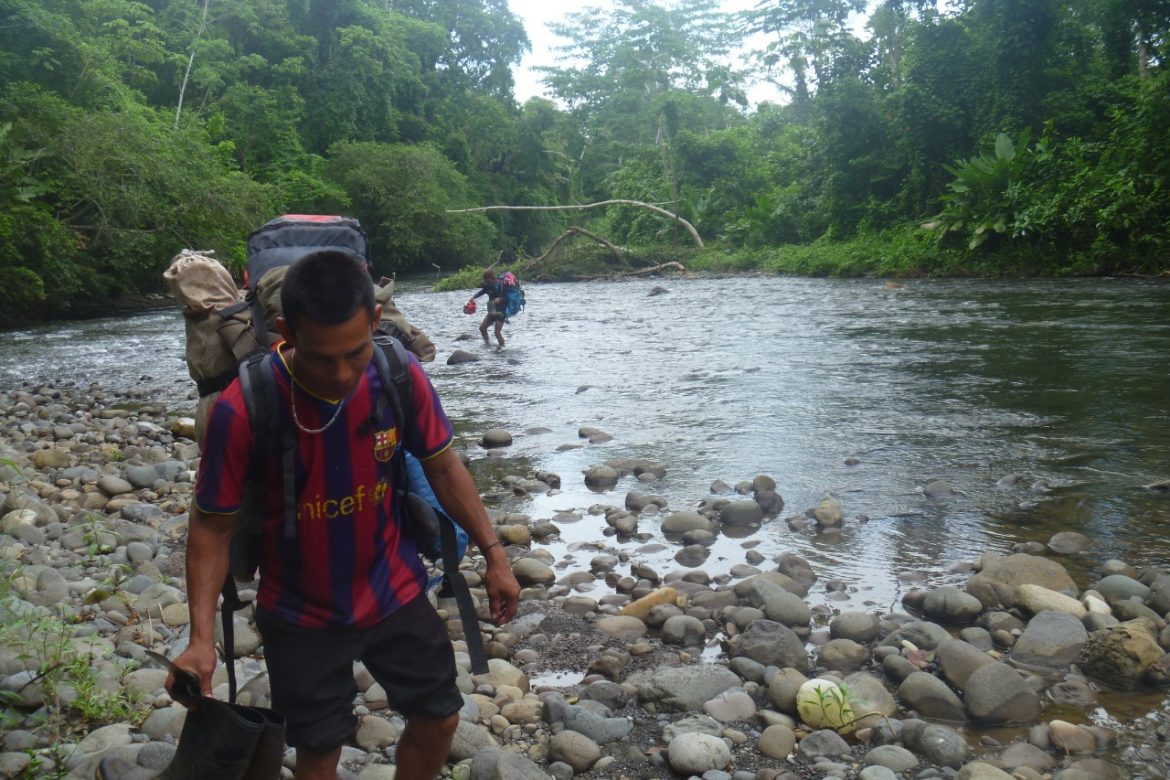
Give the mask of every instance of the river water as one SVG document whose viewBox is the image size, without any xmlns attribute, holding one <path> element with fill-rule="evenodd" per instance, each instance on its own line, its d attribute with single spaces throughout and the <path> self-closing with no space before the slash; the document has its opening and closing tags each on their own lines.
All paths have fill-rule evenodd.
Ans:
<svg viewBox="0 0 1170 780">
<path fill-rule="evenodd" d="M 774 478 L 786 505 L 781 517 L 802 513 L 830 494 L 844 505 L 847 528 L 831 535 L 792 531 L 778 518 L 747 538 L 720 536 L 703 568 L 714 576 L 743 561 L 746 543 L 768 556 L 790 550 L 808 559 L 821 579 L 809 598 L 842 609 L 892 609 L 908 588 L 962 580 L 952 566 L 1065 530 L 1082 531 L 1095 541 L 1086 556 L 1062 560 L 1084 588 L 1105 560 L 1117 558 L 1138 566 L 1170 563 L 1170 494 L 1142 487 L 1170 477 L 1170 284 L 1130 279 L 1035 281 L 922 280 L 891 291 L 879 281 L 741 278 L 528 285 L 528 309 L 506 326 L 507 347 L 499 352 L 481 345 L 474 318 L 460 312 L 468 292 L 433 293 L 420 281 L 401 283 L 398 304 L 437 344 L 440 356 L 428 369 L 485 492 L 498 488 L 498 477 L 546 470 L 561 474 L 564 488 L 554 496 L 504 498 L 495 505 L 543 519 L 569 509 L 585 519 L 565 524 L 550 552 L 585 569 L 601 545 L 670 572 L 677 546 L 626 542 L 600 535 L 600 521 L 584 513 L 591 504 L 621 504 L 629 489 L 663 496 L 672 510 L 693 509 L 717 479 L 732 484 L 764 473 Z M 0 387 L 47 381 L 139 388 L 177 410 L 194 408 L 182 355 L 183 326 L 177 309 L 119 318 L 50 325 L 0 334 Z M 598 494 L 584 486 L 581 471 L 613 457 L 648 458 L 666 466 L 666 479 L 647 486 L 625 477 L 614 491 Z M 475 444 L 487 428 L 506 428 L 516 437 L 512 448 L 488 455 Z M 614 440 L 575 447 L 582 426 L 600 428 Z M 479 363 L 448 366 L 445 358 L 457 347 L 480 355 Z M 953 496 L 928 498 L 921 488 L 936 479 L 950 483 Z M 658 520 L 647 516 L 640 529 L 654 534 Z M 829 579 L 844 589 L 829 596 Z"/>
</svg>

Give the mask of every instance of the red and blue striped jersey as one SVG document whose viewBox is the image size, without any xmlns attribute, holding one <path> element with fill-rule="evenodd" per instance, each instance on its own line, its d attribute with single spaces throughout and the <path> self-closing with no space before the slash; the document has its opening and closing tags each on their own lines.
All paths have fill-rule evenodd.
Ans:
<svg viewBox="0 0 1170 780">
<path fill-rule="evenodd" d="M 262 607 L 293 623 L 310 628 L 344 625 L 362 627 L 373 625 L 423 592 L 427 577 L 413 540 L 400 532 L 393 505 L 395 475 L 391 455 L 401 445 L 423 461 L 440 453 L 450 445 L 453 431 L 431 382 L 413 355 L 409 356 L 413 396 L 409 401 L 416 424 L 402 426 L 388 405 L 378 420 L 373 417 L 383 388 L 373 360 L 333 424 L 319 434 L 308 434 L 295 428 L 290 409 L 291 392 L 296 392 L 296 415 L 305 428 L 319 429 L 331 419 L 338 406 L 293 383 L 281 346 L 276 346 L 273 364 L 284 425 L 296 433 L 295 476 L 298 527 L 295 536 L 285 536 L 281 464 L 276 456 L 268 458 L 258 601 Z M 255 446 L 244 398 L 238 378 L 227 388 L 210 410 L 195 489 L 195 504 L 204 513 L 229 514 L 241 510 Z"/>
</svg>

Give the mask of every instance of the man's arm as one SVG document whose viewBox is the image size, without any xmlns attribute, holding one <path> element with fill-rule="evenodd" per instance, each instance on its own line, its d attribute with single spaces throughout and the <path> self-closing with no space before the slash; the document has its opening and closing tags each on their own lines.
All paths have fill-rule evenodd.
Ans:
<svg viewBox="0 0 1170 780">
<path fill-rule="evenodd" d="M 506 623 L 516 615 L 520 587 L 516 580 L 506 553 L 493 530 L 485 508 L 472 478 L 453 449 L 449 447 L 437 455 L 421 462 L 427 478 L 441 506 L 462 527 L 485 556 L 487 563 L 485 581 L 492 619 L 497 623 Z"/>
<path fill-rule="evenodd" d="M 218 598 L 228 574 L 230 542 L 237 514 L 226 515 L 205 513 L 192 504 L 189 515 L 186 555 L 187 596 L 190 615 L 190 638 L 188 648 L 175 659 L 176 666 L 194 672 L 199 680 L 201 691 L 206 695 L 211 694 L 211 678 L 218 660 L 214 644 L 214 626 L 218 608 Z M 168 687 L 174 682 L 168 678 Z"/>
</svg>

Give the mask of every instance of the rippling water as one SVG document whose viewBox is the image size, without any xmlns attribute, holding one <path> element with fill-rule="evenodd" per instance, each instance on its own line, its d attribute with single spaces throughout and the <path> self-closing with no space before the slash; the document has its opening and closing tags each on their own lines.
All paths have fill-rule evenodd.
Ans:
<svg viewBox="0 0 1170 780">
<path fill-rule="evenodd" d="M 908 282 L 903 290 L 886 290 L 879 281 L 736 278 L 528 285 L 528 309 L 505 328 L 508 345 L 501 353 L 481 346 L 474 318 L 460 313 L 468 292 L 432 293 L 417 284 L 403 283 L 398 303 L 440 348 L 430 373 L 463 442 L 477 456 L 476 440 L 485 428 L 504 427 L 516 435 L 513 448 L 474 464 L 483 489 L 504 474 L 549 470 L 561 474 L 565 488 L 557 496 L 505 500 L 501 506 L 542 518 L 600 503 L 620 504 L 629 489 L 662 495 L 672 510 L 693 508 L 716 479 L 733 484 L 762 473 L 774 477 L 787 506 L 781 516 L 802 513 L 828 494 L 841 500 L 847 515 L 847 529 L 835 534 L 790 533 L 782 520 L 772 521 L 751 538 L 720 537 L 703 569 L 715 575 L 743 561 L 745 542 L 769 556 L 789 549 L 809 559 L 822 579 L 810 599 L 825 598 L 824 580 L 837 579 L 847 588 L 838 608 L 892 607 L 909 586 L 944 580 L 953 565 L 1025 540 L 1045 541 L 1058 530 L 1079 530 L 1096 542 L 1086 557 L 1065 561 L 1083 587 L 1109 557 L 1141 565 L 1170 562 L 1170 496 L 1141 487 L 1170 476 L 1170 412 L 1166 356 L 1170 354 L 1170 285 L 1134 280 L 995 282 L 961 280 Z M 0 386 L 47 380 L 143 387 L 178 409 L 194 407 L 182 357 L 183 327 L 177 310 L 114 319 L 42 327 L 0 335 Z M 600 536 L 596 519 L 567 524 L 552 552 L 587 566 L 599 542 L 668 572 L 675 546 L 659 550 Z M 650 458 L 667 467 L 666 480 L 646 487 L 629 478 L 604 495 L 583 486 L 581 471 L 614 456 Z M 613 434 L 613 441 L 564 451 L 584 425 Z M 443 361 L 459 346 L 481 354 L 480 363 L 449 366 Z M 944 479 L 956 490 L 951 498 L 927 499 L 920 487 Z M 1010 489 L 996 486 L 1008 474 L 1020 477 Z M 656 530 L 657 518 L 643 518 L 642 530 Z"/>
</svg>

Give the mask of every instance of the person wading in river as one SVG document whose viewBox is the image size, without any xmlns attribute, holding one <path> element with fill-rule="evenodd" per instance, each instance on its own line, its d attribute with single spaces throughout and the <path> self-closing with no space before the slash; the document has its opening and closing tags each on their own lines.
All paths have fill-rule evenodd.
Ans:
<svg viewBox="0 0 1170 780">
<path fill-rule="evenodd" d="M 452 648 L 445 626 L 425 597 L 427 579 L 413 540 L 399 529 L 391 454 L 400 445 L 419 458 L 438 500 L 477 545 L 488 561 L 485 582 L 493 621 L 506 622 L 516 614 L 519 587 L 471 477 L 451 447 L 452 429 L 427 375 L 411 356 L 412 398 L 404 399 L 408 420 L 400 421 L 377 402 L 382 389 L 373 357 L 373 333 L 381 314 L 367 270 L 347 253 L 324 251 L 307 255 L 291 265 L 281 288 L 283 316 L 276 323 L 283 340 L 274 347 L 274 366 L 282 409 L 296 429 L 296 534 L 291 539 L 283 528 L 284 498 L 277 490 L 267 497 L 256 617 L 263 639 L 274 708 L 288 719 L 287 742 L 297 749 L 297 780 L 335 780 L 342 746 L 355 733 L 353 661 L 361 659 L 408 723 L 396 747 L 396 780 L 432 780 L 445 764 L 462 706 Z M 206 695 L 217 660 L 213 635 L 218 595 L 228 573 L 229 542 L 256 450 L 239 379 L 228 387 L 211 411 L 189 521 L 187 576 L 191 621 L 190 645 L 174 663 L 195 673 Z M 266 463 L 269 485 L 280 485 L 279 463 Z"/>
<path fill-rule="evenodd" d="M 469 298 L 468 304 L 472 304 L 475 299 L 483 295 L 487 295 L 488 310 L 479 327 L 485 345 L 490 345 L 488 327 L 494 324 L 494 332 L 498 348 L 502 349 L 505 343 L 505 339 L 502 335 L 502 329 L 507 318 L 504 310 L 506 290 L 502 282 L 497 280 L 494 270 L 488 268 L 483 271 L 482 278 L 483 282 L 481 288 Z"/>
</svg>

